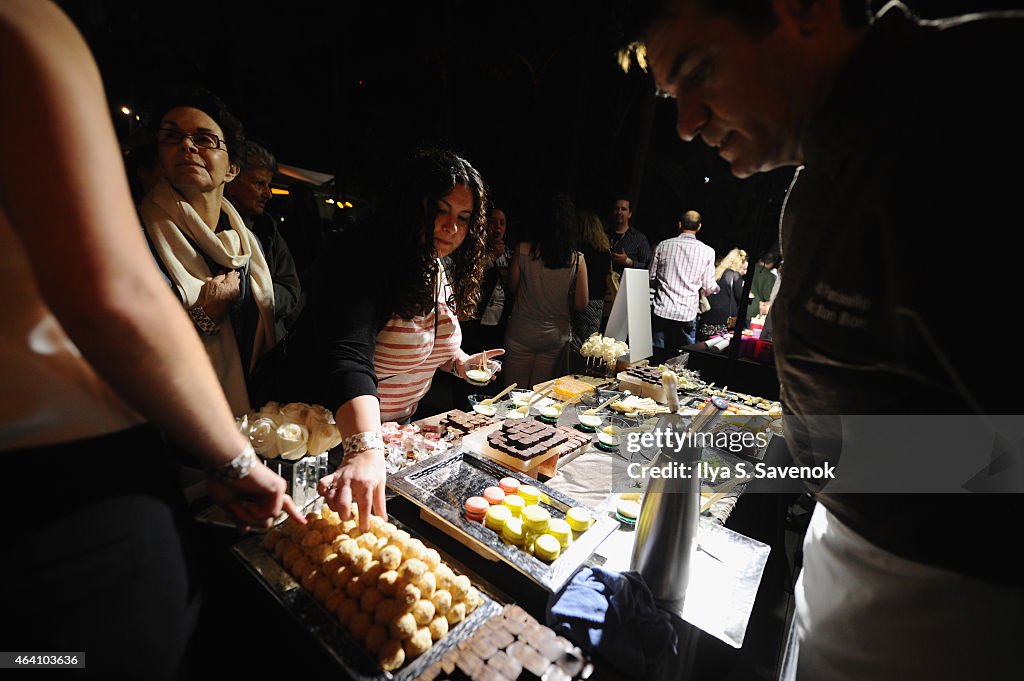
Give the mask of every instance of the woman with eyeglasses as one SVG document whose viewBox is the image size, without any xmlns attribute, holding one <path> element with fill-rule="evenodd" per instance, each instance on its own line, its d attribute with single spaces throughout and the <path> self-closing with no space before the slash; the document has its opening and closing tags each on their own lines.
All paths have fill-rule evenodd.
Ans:
<svg viewBox="0 0 1024 681">
<path fill-rule="evenodd" d="M 296 336 L 299 348 L 291 353 L 289 398 L 322 404 L 333 411 L 343 438 L 344 457 L 337 471 L 321 480 L 319 487 L 331 507 L 347 519 L 353 502 L 358 505 L 361 525 L 368 527 L 371 507 L 376 515 L 385 516 L 385 452 L 381 434 L 381 421 L 403 421 L 411 418 L 430 386 L 436 369 L 467 379 L 468 372 L 483 366 L 493 375 L 501 368 L 492 358 L 504 352 L 495 348 L 471 355 L 462 350 L 459 319 L 473 314 L 480 291 L 485 249 L 487 192 L 480 174 L 466 160 L 449 151 L 420 152 L 402 167 L 374 217 L 353 227 L 334 252 L 323 259 L 315 300 Z"/>
<path fill-rule="evenodd" d="M 241 124 L 215 95 L 199 89 L 175 91 L 154 114 L 158 159 L 163 178 L 143 200 L 140 210 L 149 241 L 160 265 L 187 310 L 200 336 L 236 416 L 249 410 L 249 378 L 259 359 L 274 346 L 274 298 L 272 277 L 256 236 L 245 226 L 239 213 L 224 197 L 225 185 L 235 177 L 244 142 Z"/>
</svg>

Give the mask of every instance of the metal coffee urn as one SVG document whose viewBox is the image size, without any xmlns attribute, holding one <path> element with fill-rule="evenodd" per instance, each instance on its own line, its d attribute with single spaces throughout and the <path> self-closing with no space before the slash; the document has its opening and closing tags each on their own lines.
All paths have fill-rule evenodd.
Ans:
<svg viewBox="0 0 1024 681">
<path fill-rule="evenodd" d="M 700 478 L 697 469 L 702 447 L 693 445 L 692 435 L 683 440 L 684 444 L 678 451 L 669 447 L 663 447 L 651 463 L 652 467 L 676 474 L 659 477 L 650 477 L 638 521 L 630 569 L 638 571 L 651 590 L 656 600 L 668 607 L 681 611 L 688 583 L 691 557 L 695 549 L 700 508 Z M 728 404 L 719 397 L 712 397 L 693 419 L 689 429 L 680 415 L 675 376 L 667 372 L 664 379 L 670 412 L 660 419 L 657 428 L 682 434 L 688 431 L 694 434 L 710 431 Z M 687 478 L 679 474 L 680 466 L 689 474 Z"/>
</svg>

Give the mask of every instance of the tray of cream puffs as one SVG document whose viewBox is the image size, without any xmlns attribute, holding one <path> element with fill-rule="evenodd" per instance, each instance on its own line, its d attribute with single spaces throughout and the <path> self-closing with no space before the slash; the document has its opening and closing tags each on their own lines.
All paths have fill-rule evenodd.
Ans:
<svg viewBox="0 0 1024 681">
<path fill-rule="evenodd" d="M 402 681 L 416 679 L 501 609 L 500 605 L 464 567 L 410 534 L 403 524 L 374 517 L 369 532 L 362 532 L 355 519 L 344 521 L 324 504 L 320 512 L 309 512 L 305 526 L 288 519 L 264 535 L 251 537 L 234 546 L 234 552 L 295 619 L 312 635 L 352 678 L 361 681 L 396 679 Z"/>
</svg>

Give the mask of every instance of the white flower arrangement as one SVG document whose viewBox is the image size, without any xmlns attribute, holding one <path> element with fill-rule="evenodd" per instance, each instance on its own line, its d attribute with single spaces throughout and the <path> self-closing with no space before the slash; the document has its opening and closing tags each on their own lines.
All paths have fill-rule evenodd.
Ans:
<svg viewBox="0 0 1024 681">
<path fill-rule="evenodd" d="M 258 410 L 251 411 L 237 421 L 240 432 L 248 438 L 257 454 L 267 459 L 280 458 L 291 461 L 300 459 L 308 454 L 319 455 L 339 445 L 342 439 L 332 414 L 325 407 L 300 403 L 293 403 L 282 406 L 275 402 L 269 402 Z"/>
<path fill-rule="evenodd" d="M 584 342 L 579 353 L 590 360 L 603 362 L 609 369 L 613 368 L 617 359 L 629 351 L 629 347 L 625 342 L 609 337 L 603 337 L 598 333 L 594 333 Z"/>
</svg>

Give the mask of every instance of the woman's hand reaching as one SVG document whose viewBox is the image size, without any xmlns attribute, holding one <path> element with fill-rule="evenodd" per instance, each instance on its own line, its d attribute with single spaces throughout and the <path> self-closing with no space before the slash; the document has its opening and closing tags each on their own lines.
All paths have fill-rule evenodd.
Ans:
<svg viewBox="0 0 1024 681">
<path fill-rule="evenodd" d="M 318 483 L 318 490 L 331 508 L 339 513 L 343 521 L 351 518 L 353 502 L 358 508 L 359 524 L 364 531 L 369 531 L 370 513 L 386 519 L 385 485 L 386 471 L 383 450 L 371 449 L 346 457 L 335 472 L 321 479 Z"/>
</svg>

